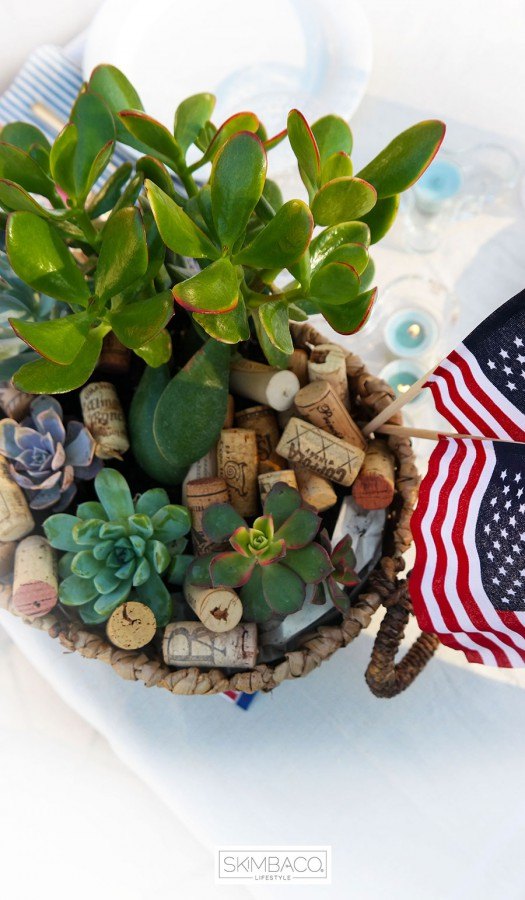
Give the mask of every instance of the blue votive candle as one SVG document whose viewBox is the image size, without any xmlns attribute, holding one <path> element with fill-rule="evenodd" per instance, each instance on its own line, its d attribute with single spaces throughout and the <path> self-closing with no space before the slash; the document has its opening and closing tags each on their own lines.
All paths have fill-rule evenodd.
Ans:
<svg viewBox="0 0 525 900">
<path fill-rule="evenodd" d="M 391 352 L 397 357 L 416 357 L 424 354 L 432 348 L 438 339 L 439 331 L 436 319 L 425 309 L 418 307 L 399 310 L 391 315 L 385 324 L 384 336 L 385 342 Z"/>
<path fill-rule="evenodd" d="M 459 167 L 453 163 L 445 160 L 438 160 L 432 163 L 419 180 L 414 189 L 418 208 L 425 212 L 433 213 L 438 211 L 443 202 L 450 199 L 459 192 L 462 182 L 462 176 Z"/>
<path fill-rule="evenodd" d="M 386 381 L 394 391 L 397 397 L 407 393 L 414 383 L 424 376 L 426 369 L 414 361 L 405 359 L 399 359 L 392 361 L 386 365 L 380 373 L 379 377 Z M 408 403 L 416 403 L 423 397 L 424 393 L 423 391 Z"/>
</svg>

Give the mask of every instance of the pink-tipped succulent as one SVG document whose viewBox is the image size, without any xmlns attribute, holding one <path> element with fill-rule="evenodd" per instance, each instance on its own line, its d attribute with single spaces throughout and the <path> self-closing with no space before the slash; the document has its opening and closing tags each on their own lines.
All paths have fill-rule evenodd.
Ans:
<svg viewBox="0 0 525 900">
<path fill-rule="evenodd" d="M 193 569 L 191 575 L 192 580 L 208 577 L 213 585 L 238 588 L 244 611 L 244 621 L 265 622 L 274 614 L 284 616 L 299 610 L 304 603 L 307 585 L 319 584 L 329 577 L 334 568 L 326 549 L 314 540 L 319 530 L 321 520 L 312 510 L 304 507 L 299 493 L 284 483 L 277 483 L 264 502 L 264 515 L 255 520 L 251 528 L 229 504 L 217 504 L 208 508 L 204 514 L 203 527 L 209 539 L 220 543 L 228 539 L 233 549 L 213 556 Z"/>
<path fill-rule="evenodd" d="M 323 582 L 318 585 L 312 602 L 322 605 L 329 599 L 340 612 L 345 612 L 350 606 L 350 598 L 344 588 L 353 588 L 359 583 L 359 577 L 355 570 L 356 561 L 350 536 L 346 535 L 340 540 L 333 550 L 327 533 L 324 529 L 319 535 L 319 541 L 329 554 L 334 570 Z"/>
</svg>

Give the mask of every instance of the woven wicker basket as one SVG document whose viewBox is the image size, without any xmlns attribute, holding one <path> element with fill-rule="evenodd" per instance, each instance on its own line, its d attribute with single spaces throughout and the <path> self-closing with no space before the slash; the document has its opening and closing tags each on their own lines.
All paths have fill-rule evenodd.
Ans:
<svg viewBox="0 0 525 900">
<path fill-rule="evenodd" d="M 320 626 L 303 637 L 299 646 L 274 664 L 259 664 L 252 670 L 228 675 L 220 669 L 172 668 L 164 664 L 159 649 L 157 657 L 142 650 L 126 651 L 115 648 L 99 630 L 90 630 L 81 623 L 70 621 L 58 607 L 45 617 L 25 621 L 31 626 L 46 631 L 52 638 L 57 638 L 66 650 L 106 662 L 123 678 L 143 682 L 147 687 L 158 686 L 177 694 L 213 694 L 229 690 L 249 692 L 271 691 L 286 679 L 306 676 L 337 651 L 354 640 L 368 624 L 381 604 L 387 609 L 377 637 L 366 676 L 367 683 L 375 696 L 392 697 L 408 687 L 434 653 L 438 642 L 435 635 L 422 633 L 401 661 L 396 665 L 395 657 L 412 609 L 405 581 L 398 578 L 405 565 L 402 556 L 411 544 L 410 519 L 417 495 L 419 481 L 410 440 L 406 438 L 390 436 L 387 441 L 396 458 L 396 498 L 388 513 L 383 540 L 383 556 L 367 580 L 367 589 L 341 618 L 340 624 L 330 626 Z M 369 420 L 393 399 L 393 392 L 383 381 L 369 374 L 358 356 L 347 354 L 347 372 L 354 416 L 361 422 Z M 326 342 L 327 338 L 307 324 L 293 326 L 294 345 L 304 348 Z M 5 585 L 0 591 L 0 605 L 10 609 L 10 589 Z"/>
</svg>

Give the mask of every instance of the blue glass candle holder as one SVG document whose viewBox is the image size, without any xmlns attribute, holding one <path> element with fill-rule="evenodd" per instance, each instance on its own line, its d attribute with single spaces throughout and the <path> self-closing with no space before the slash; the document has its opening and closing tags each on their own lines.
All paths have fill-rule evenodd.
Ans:
<svg viewBox="0 0 525 900">
<path fill-rule="evenodd" d="M 388 383 L 390 387 L 394 390 L 396 397 L 405 394 L 412 386 L 417 381 L 424 376 L 427 371 L 425 367 L 413 360 L 407 359 L 396 359 L 387 364 L 379 373 L 379 377 Z M 425 392 L 421 391 L 407 406 L 413 406 L 421 402 L 425 399 Z"/>
<path fill-rule="evenodd" d="M 414 306 L 400 309 L 389 317 L 385 324 L 384 335 L 385 342 L 392 355 L 399 357 L 420 357 L 430 352 L 435 346 L 439 337 L 439 328 L 436 320 L 429 311 L 421 307 Z"/>
<path fill-rule="evenodd" d="M 435 213 L 441 208 L 442 204 L 458 194 L 461 188 L 463 179 L 459 166 L 447 159 L 439 159 L 432 163 L 416 184 L 414 190 L 417 205 L 420 210 L 429 213 Z"/>
</svg>

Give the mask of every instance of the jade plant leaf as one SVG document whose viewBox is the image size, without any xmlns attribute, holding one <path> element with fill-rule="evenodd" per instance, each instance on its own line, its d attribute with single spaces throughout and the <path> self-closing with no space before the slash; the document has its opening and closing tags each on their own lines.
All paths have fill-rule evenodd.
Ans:
<svg viewBox="0 0 525 900">
<path fill-rule="evenodd" d="M 123 73 L 117 68 L 111 65 L 103 64 L 94 68 L 89 81 L 89 91 L 100 95 L 104 100 L 113 114 L 118 139 L 138 148 L 142 149 L 140 143 L 134 140 L 128 131 L 122 124 L 117 114 L 126 109 L 143 110 L 143 106 L 139 96 L 135 89 Z"/>
<path fill-rule="evenodd" d="M 119 112 L 118 116 L 124 127 L 135 140 L 139 142 L 139 146 L 149 148 L 154 151 L 159 158 L 173 167 L 179 156 L 180 150 L 175 139 L 164 125 L 142 112 L 129 109 Z"/>
<path fill-rule="evenodd" d="M 165 328 L 146 343 L 134 349 L 135 354 L 144 360 L 148 366 L 155 368 L 167 363 L 170 359 L 172 354 L 172 346 L 170 334 Z"/>
<path fill-rule="evenodd" d="M 336 307 L 342 304 L 346 304 L 358 295 L 360 286 L 360 280 L 356 271 L 352 266 L 342 262 L 328 262 L 315 271 L 312 277 L 309 297 L 322 306 Z"/>
<path fill-rule="evenodd" d="M 368 263 L 369 257 L 368 250 L 365 245 L 356 243 L 350 244 L 343 244 L 331 251 L 326 257 L 323 266 L 328 263 L 339 262 L 352 266 L 359 276 L 364 271 Z"/>
<path fill-rule="evenodd" d="M 179 468 L 188 467 L 196 460 L 202 458 L 219 437 L 226 413 L 229 375 L 230 348 L 226 345 L 212 340 L 206 343 L 171 381 L 164 391 L 158 403 L 154 417 L 154 433 L 159 450 L 168 462 Z"/>
<path fill-rule="evenodd" d="M 0 182 L 0 206 L 8 212 L 22 210 L 28 211 L 47 219 L 52 219 L 52 213 L 47 209 L 43 207 L 26 191 L 20 185 L 3 178 Z"/>
<path fill-rule="evenodd" d="M 262 585 L 264 597 L 271 610 L 280 615 L 289 615 L 299 610 L 304 602 L 306 591 L 306 585 L 299 575 L 281 563 L 275 563 L 262 569 Z"/>
<path fill-rule="evenodd" d="M 50 199 L 54 198 L 56 194 L 54 183 L 36 161 L 25 151 L 17 147 L 1 141 L 0 146 L 0 177 L 20 184 L 26 191 L 42 195 Z"/>
<path fill-rule="evenodd" d="M 325 579 L 334 569 L 327 552 L 320 544 L 314 543 L 302 548 L 289 551 L 281 564 L 286 566 L 294 571 L 307 584 L 318 583 Z"/>
<path fill-rule="evenodd" d="M 258 309 L 252 311 L 252 319 L 258 341 L 269 365 L 278 368 L 286 368 L 289 360 L 289 354 L 282 352 L 275 344 L 269 337 L 266 328 L 261 321 L 260 310 Z"/>
<path fill-rule="evenodd" d="M 51 173 L 54 180 L 69 197 L 75 197 L 76 191 L 76 183 L 74 167 L 76 153 L 78 142 L 78 131 L 77 126 L 73 123 L 68 123 L 57 136 L 51 149 L 49 160 Z"/>
<path fill-rule="evenodd" d="M 146 155 L 137 160 L 135 165 L 136 171 L 144 174 L 144 179 L 149 181 L 156 185 L 170 197 L 174 198 L 176 195 L 173 182 L 166 167 L 158 160 L 154 156 Z"/>
<path fill-rule="evenodd" d="M 175 114 L 174 129 L 174 135 L 183 152 L 186 153 L 191 144 L 195 142 L 205 124 L 212 116 L 216 101 L 214 95 L 210 93 L 201 93 L 186 98 L 178 107 Z"/>
<path fill-rule="evenodd" d="M 351 177 L 353 174 L 353 165 L 350 156 L 341 151 L 331 155 L 322 165 L 321 174 L 321 181 L 323 184 L 340 177 Z"/>
<path fill-rule="evenodd" d="M 159 451 L 153 431 L 153 421 L 157 404 L 165 389 L 170 382 L 170 376 L 168 366 L 164 364 L 154 369 L 147 365 L 131 402 L 128 420 L 131 450 L 139 466 L 152 478 L 160 483 L 169 485 L 181 483 L 186 472 L 186 468 L 171 465 Z M 138 508 L 142 500 L 138 500 L 137 509 L 140 513 L 146 510 Z"/>
<path fill-rule="evenodd" d="M 379 199 L 397 194 L 409 188 L 423 173 L 435 156 L 444 138 L 446 127 L 444 123 L 438 120 L 428 120 L 419 123 L 401 133 L 363 169 L 357 175 L 375 186 Z"/>
<path fill-rule="evenodd" d="M 218 259 L 220 255 L 219 251 L 205 234 L 193 221 L 183 209 L 157 185 L 148 179 L 146 186 L 148 197 L 157 226 L 164 242 L 172 250 L 180 255 L 198 258 Z"/>
<path fill-rule="evenodd" d="M 79 95 L 71 112 L 71 121 L 77 128 L 77 142 L 74 158 L 74 178 L 77 198 L 84 199 L 88 192 L 103 170 L 109 159 L 115 138 L 115 127 L 112 113 L 102 98 L 93 93 L 85 92 Z"/>
<path fill-rule="evenodd" d="M 363 327 L 370 315 L 377 296 L 377 289 L 375 288 L 360 294 L 349 302 L 338 306 L 333 306 L 323 305 L 322 312 L 325 318 L 332 328 L 340 334 L 346 335 L 355 333 Z"/>
<path fill-rule="evenodd" d="M 88 204 L 88 208 L 90 216 L 95 218 L 112 209 L 120 197 L 124 186 L 128 180 L 133 170 L 132 164 L 126 162 L 117 168 L 106 180 L 100 190 L 96 192 Z"/>
<path fill-rule="evenodd" d="M 354 243 L 362 244 L 367 247 L 370 242 L 370 231 L 368 225 L 362 221 L 349 221 L 327 228 L 313 239 L 310 246 L 311 260 L 312 268 L 316 267 L 335 249 L 343 244 Z"/>
<path fill-rule="evenodd" d="M 259 138 L 249 132 L 242 132 L 231 137 L 224 145 L 214 161 L 210 178 L 212 209 L 217 232 L 224 248 L 231 250 L 236 241 L 244 232 L 250 216 L 262 193 L 266 176 L 267 162 L 266 152 Z"/>
<path fill-rule="evenodd" d="M 269 340 L 279 351 L 287 356 L 292 355 L 294 348 L 290 332 L 289 322 L 288 307 L 286 301 L 274 300 L 269 300 L 260 307 L 258 311 L 261 324 L 265 331 Z"/>
<path fill-rule="evenodd" d="M 145 232 L 140 213 L 137 208 L 127 208 L 119 211 L 108 221 L 104 229 L 95 278 L 95 292 L 100 297 L 106 299 L 123 291 L 145 274 L 148 264 L 148 256 Z"/>
<path fill-rule="evenodd" d="M 90 295 L 88 286 L 70 251 L 54 226 L 30 212 L 20 211 L 9 216 L 6 231 L 6 247 L 11 265 L 16 274 L 36 290 L 62 301 L 72 304 L 86 305 Z"/>
<path fill-rule="evenodd" d="M 312 126 L 312 132 L 318 145 L 321 161 L 323 164 L 334 154 L 338 152 L 343 152 L 349 156 L 351 155 L 353 147 L 353 137 L 350 127 L 346 121 L 340 117 L 332 114 L 329 114 L 316 121 Z"/>
<path fill-rule="evenodd" d="M 375 188 L 368 182 L 360 178 L 343 177 L 334 179 L 323 186 L 314 197 L 311 206 L 316 224 L 323 225 L 334 225 L 356 219 L 364 215 L 372 209 L 376 202 L 377 196 Z"/>
<path fill-rule="evenodd" d="M 11 319 L 10 324 L 16 334 L 43 357 L 61 365 L 68 365 L 72 363 L 83 347 L 92 324 L 91 319 L 84 311 L 61 318 L 38 322 L 30 322 L 19 319 Z"/>
<path fill-rule="evenodd" d="M 370 229 L 370 243 L 376 243 L 382 239 L 392 226 L 396 218 L 400 201 L 399 193 L 394 195 L 380 199 L 371 211 L 362 217 L 362 221 L 366 223 Z"/>
<path fill-rule="evenodd" d="M 256 133 L 259 127 L 259 121 L 256 115 L 251 112 L 241 112 L 231 116 L 217 130 L 209 144 L 204 155 L 198 163 L 199 166 L 207 162 L 213 161 L 218 153 L 227 141 L 233 136 L 242 132 Z"/>
<path fill-rule="evenodd" d="M 22 366 L 15 375 L 13 380 L 16 386 L 27 393 L 46 394 L 53 394 L 64 393 L 81 387 L 87 380 L 94 370 L 99 358 L 102 347 L 103 338 L 109 329 L 103 326 L 91 329 L 81 351 L 70 365 L 59 365 L 46 359 L 37 359 Z"/>
<path fill-rule="evenodd" d="M 29 154 L 35 145 L 41 147 L 49 154 L 50 148 L 50 143 L 44 134 L 39 128 L 29 123 L 19 121 L 15 121 L 4 126 L 1 131 L 1 137 L 4 142 L 15 146 Z"/>
<path fill-rule="evenodd" d="M 311 129 L 302 113 L 298 109 L 294 109 L 289 112 L 287 123 L 288 138 L 293 151 L 298 161 L 301 175 L 306 181 L 306 187 L 315 189 L 320 183 L 321 163 L 319 149 Z"/>
<path fill-rule="evenodd" d="M 173 299 L 171 291 L 167 290 L 146 299 L 137 299 L 122 305 L 116 310 L 110 313 L 108 317 L 117 338 L 127 347 L 135 350 L 154 338 L 168 323 L 173 315 Z"/>
<path fill-rule="evenodd" d="M 239 289 L 236 271 L 234 267 L 228 259 L 224 258 L 214 262 L 196 275 L 177 285 L 173 288 L 173 298 L 184 308 L 194 312 L 212 314 L 224 313 L 234 309 L 238 301 Z"/>
<path fill-rule="evenodd" d="M 255 238 L 252 242 L 235 255 L 234 262 L 250 266 L 264 268 L 286 268 L 298 260 L 308 245 L 313 229 L 313 218 L 307 205 L 299 200 L 291 200 L 279 208 L 275 216 Z"/>
<path fill-rule="evenodd" d="M 243 298 L 239 297 L 238 303 L 232 310 L 214 315 L 195 313 L 193 315 L 193 320 L 210 336 L 218 340 L 227 344 L 237 344 L 238 342 L 248 340 L 250 336 L 250 331 L 245 302 Z"/>
</svg>

